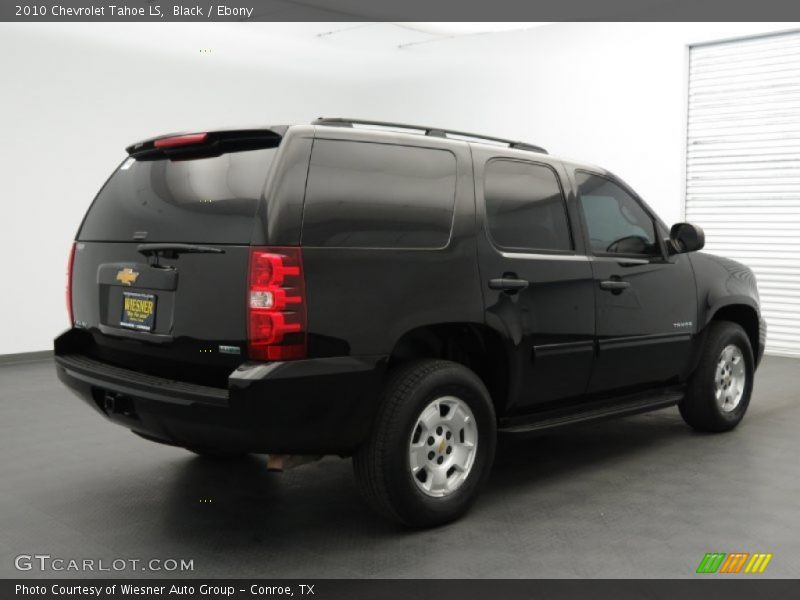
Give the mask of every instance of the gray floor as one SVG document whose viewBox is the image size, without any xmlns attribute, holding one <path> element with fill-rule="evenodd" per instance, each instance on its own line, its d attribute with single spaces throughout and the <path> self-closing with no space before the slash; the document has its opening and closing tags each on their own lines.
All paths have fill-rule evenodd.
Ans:
<svg viewBox="0 0 800 600">
<path fill-rule="evenodd" d="M 349 462 L 331 458 L 284 474 L 268 473 L 262 459 L 252 458 L 236 463 L 208 463 L 183 451 L 146 442 L 104 421 L 59 387 L 50 361 L 0 367 L 0 577 L 25 576 L 13 569 L 14 556 L 37 553 L 66 558 L 181 558 L 194 560 L 194 577 L 331 577 L 690 577 L 706 551 L 770 552 L 775 555 L 764 576 L 800 577 L 800 406 L 797 389 L 800 362 L 768 356 L 759 372 L 750 411 L 741 427 L 727 435 L 696 435 L 684 425 L 675 409 L 556 432 L 532 440 L 502 442 L 490 484 L 471 513 L 459 522 L 434 531 L 408 532 L 372 515 L 357 495 Z"/>
</svg>

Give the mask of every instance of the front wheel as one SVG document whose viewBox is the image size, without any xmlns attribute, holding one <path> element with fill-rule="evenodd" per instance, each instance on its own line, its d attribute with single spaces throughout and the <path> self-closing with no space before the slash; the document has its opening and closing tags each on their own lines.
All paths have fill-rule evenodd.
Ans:
<svg viewBox="0 0 800 600">
<path fill-rule="evenodd" d="M 753 353 L 748 336 L 738 324 L 725 321 L 717 321 L 710 324 L 703 354 L 697 367 L 689 382 L 686 395 L 679 405 L 680 412 L 685 421 L 694 428 L 701 431 L 718 432 L 728 431 L 736 427 L 743 418 L 749 404 L 753 384 L 754 368 Z"/>
<path fill-rule="evenodd" d="M 384 391 L 374 427 L 369 438 L 356 453 L 353 460 L 358 485 L 370 505 L 379 512 L 408 526 L 429 527 L 446 523 L 460 517 L 475 500 L 490 471 L 496 444 L 496 426 L 494 410 L 489 394 L 481 380 L 471 371 L 460 364 L 439 360 L 424 360 L 400 366 L 391 376 Z"/>
</svg>

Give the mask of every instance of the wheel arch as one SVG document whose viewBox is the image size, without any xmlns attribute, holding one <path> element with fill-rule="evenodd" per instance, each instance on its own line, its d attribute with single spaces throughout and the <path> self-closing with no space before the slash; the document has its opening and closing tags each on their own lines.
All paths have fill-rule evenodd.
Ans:
<svg viewBox="0 0 800 600">
<path fill-rule="evenodd" d="M 484 324 L 471 322 L 451 322 L 420 326 L 405 332 L 396 340 L 388 360 L 388 369 L 408 361 L 423 358 L 435 358 L 452 361 L 463 365 L 475 372 L 487 388 L 498 417 L 502 415 L 507 404 L 511 366 L 507 349 L 500 334 Z"/>
<path fill-rule="evenodd" d="M 751 345 L 754 361 L 758 363 L 758 358 L 764 352 L 761 346 L 759 313 L 753 305 L 745 301 L 734 301 L 708 310 L 702 329 L 698 332 L 695 345 L 695 350 L 691 365 L 691 371 L 694 372 L 698 365 L 705 347 L 708 329 L 712 322 L 727 321 L 740 325 L 747 335 Z"/>
<path fill-rule="evenodd" d="M 755 308 L 748 304 L 740 303 L 735 303 L 719 307 L 708 319 L 707 325 L 715 321 L 729 321 L 740 325 L 746 333 L 750 342 L 754 359 L 759 355 L 760 347 L 759 326 L 759 315 Z"/>
</svg>

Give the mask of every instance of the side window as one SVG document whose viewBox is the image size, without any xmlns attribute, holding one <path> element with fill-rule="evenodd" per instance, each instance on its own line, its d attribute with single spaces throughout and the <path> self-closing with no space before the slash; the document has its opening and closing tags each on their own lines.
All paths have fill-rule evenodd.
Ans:
<svg viewBox="0 0 800 600">
<path fill-rule="evenodd" d="M 555 172 L 546 166 L 517 161 L 496 159 L 489 162 L 486 167 L 484 181 L 484 192 L 488 228 L 491 237 L 497 246 L 511 250 L 523 250 L 568 251 L 572 249 L 571 239 L 564 198 Z"/>
<path fill-rule="evenodd" d="M 579 199 L 588 230 L 592 250 L 596 253 L 653 255 L 661 253 L 655 235 L 654 222 L 638 202 L 620 186 L 605 178 L 577 171 L 576 180 L 579 191 Z"/>
<path fill-rule="evenodd" d="M 312 153 L 304 207 L 302 242 L 309 246 L 379 248 L 440 248 L 446 246 L 450 238 L 455 202 L 456 170 L 455 156 L 446 150 L 362 142 L 327 140 L 315 140 Z"/>
</svg>

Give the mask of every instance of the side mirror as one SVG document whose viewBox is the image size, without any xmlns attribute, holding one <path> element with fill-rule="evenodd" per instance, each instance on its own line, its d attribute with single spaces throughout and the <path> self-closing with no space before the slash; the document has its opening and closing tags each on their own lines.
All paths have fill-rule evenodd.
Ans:
<svg viewBox="0 0 800 600">
<path fill-rule="evenodd" d="M 671 227 L 670 234 L 670 239 L 675 253 L 686 253 L 700 250 L 704 247 L 705 241 L 705 235 L 703 229 L 690 223 L 676 223 Z"/>
</svg>

